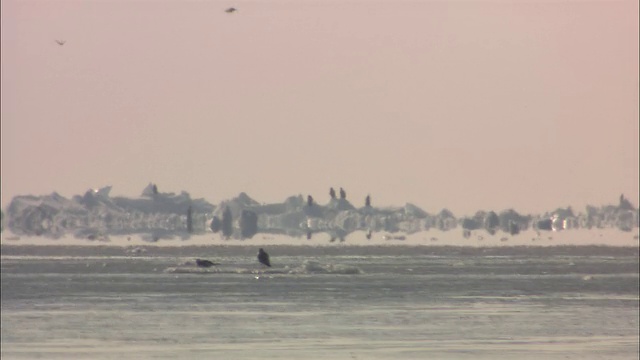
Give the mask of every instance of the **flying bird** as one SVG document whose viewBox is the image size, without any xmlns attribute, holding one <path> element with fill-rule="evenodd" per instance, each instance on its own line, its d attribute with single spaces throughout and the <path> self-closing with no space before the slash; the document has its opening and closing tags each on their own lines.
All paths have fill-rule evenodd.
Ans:
<svg viewBox="0 0 640 360">
<path fill-rule="evenodd" d="M 58 45 L 63 46 L 66 42 L 65 40 L 55 40 Z"/>
<path fill-rule="evenodd" d="M 269 267 L 271 267 L 269 255 L 261 248 L 260 247 L 257 257 L 260 263 Z"/>
<path fill-rule="evenodd" d="M 233 7 L 231 7 L 227 9 L 224 11 L 227 13 L 232 13 L 237 11 L 237 9 Z"/>
</svg>

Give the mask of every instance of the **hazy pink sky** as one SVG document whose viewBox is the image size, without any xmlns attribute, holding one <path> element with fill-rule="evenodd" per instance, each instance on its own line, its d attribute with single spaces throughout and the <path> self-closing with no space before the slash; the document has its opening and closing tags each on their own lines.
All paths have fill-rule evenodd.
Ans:
<svg viewBox="0 0 640 360">
<path fill-rule="evenodd" d="M 581 211 L 587 203 L 598 205 L 614 203 L 622 192 L 638 206 L 639 94 L 638 1 L 528 1 L 332 0 L 190 1 L 168 0 L 112 1 L 2 0 L 1 50 L 2 84 L 1 165 L 2 208 L 16 195 L 58 193 L 68 197 L 98 187 L 113 185 L 112 195 L 137 196 L 149 182 L 157 183 L 160 191 L 186 192 L 216 203 L 244 191 L 260 202 L 280 202 L 292 194 L 312 194 L 321 204 L 327 201 L 329 187 L 344 187 L 353 204 L 360 207 L 366 194 L 372 194 L 373 206 L 415 204 L 432 213 L 446 207 L 459 216 L 481 209 L 539 212 L 570 204 Z M 232 15 L 223 11 L 230 5 L 240 10 Z M 66 39 L 64 47 L 56 44 L 55 39 Z"/>
</svg>

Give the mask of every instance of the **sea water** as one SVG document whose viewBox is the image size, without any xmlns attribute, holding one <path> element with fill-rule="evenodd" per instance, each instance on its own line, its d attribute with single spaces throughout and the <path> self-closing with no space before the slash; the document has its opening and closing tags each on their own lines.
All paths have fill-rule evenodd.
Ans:
<svg viewBox="0 0 640 360">
<path fill-rule="evenodd" d="M 388 245 L 381 243 L 313 245 L 298 239 L 299 245 L 228 242 L 211 245 L 190 245 L 186 242 L 162 246 L 156 244 L 122 245 L 72 245 L 41 240 L 41 245 L 3 242 L 1 262 L 1 359 L 428 359 L 638 359 L 639 278 L 637 241 L 626 246 L 500 246 Z M 258 246 L 270 252 L 272 267 L 267 269 L 256 261 Z M 194 258 L 205 258 L 220 264 L 210 268 L 198 268 Z"/>
</svg>

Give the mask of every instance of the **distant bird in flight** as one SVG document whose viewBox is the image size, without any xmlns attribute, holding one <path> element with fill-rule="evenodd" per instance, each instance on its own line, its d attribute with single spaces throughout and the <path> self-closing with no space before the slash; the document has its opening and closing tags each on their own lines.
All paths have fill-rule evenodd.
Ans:
<svg viewBox="0 0 640 360">
<path fill-rule="evenodd" d="M 65 40 L 55 40 L 58 45 L 63 46 L 66 42 Z"/>
<path fill-rule="evenodd" d="M 224 11 L 227 13 L 232 13 L 237 11 L 237 9 L 233 7 L 231 7 L 227 9 Z"/>
<path fill-rule="evenodd" d="M 259 261 L 259 262 L 266 266 L 271 267 L 269 255 L 261 248 L 260 247 L 259 252 L 257 257 Z"/>
</svg>

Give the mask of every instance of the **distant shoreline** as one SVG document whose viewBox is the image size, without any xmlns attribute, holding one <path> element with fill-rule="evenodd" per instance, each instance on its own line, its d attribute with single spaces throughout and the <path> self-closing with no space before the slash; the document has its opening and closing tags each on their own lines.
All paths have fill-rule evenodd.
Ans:
<svg viewBox="0 0 640 360">
<path fill-rule="evenodd" d="M 90 240 L 71 236 L 55 239 L 33 236 L 21 236 L 8 232 L 2 232 L 0 244 L 3 248 L 28 247 L 53 248 L 103 248 L 115 249 L 116 255 L 123 255 L 123 251 L 130 255 L 135 254 L 137 249 L 159 249 L 156 251 L 168 251 L 172 254 L 178 254 L 187 249 L 200 249 L 220 251 L 227 249 L 249 249 L 253 252 L 256 247 L 282 248 L 297 247 L 322 249 L 325 253 L 344 254 L 345 249 L 365 248 L 370 249 L 408 248 L 427 252 L 433 249 L 449 249 L 479 251 L 483 249 L 489 253 L 494 249 L 515 248 L 525 249 L 536 248 L 548 248 L 559 249 L 580 247 L 634 249 L 631 253 L 637 253 L 639 248 L 638 233 L 621 232 L 615 229 L 603 229 L 593 230 L 581 229 L 563 232 L 550 232 L 544 237 L 538 237 L 537 231 L 529 230 L 508 238 L 500 234 L 492 236 L 486 234 L 480 235 L 484 239 L 480 240 L 475 236 L 466 240 L 459 232 L 432 230 L 405 235 L 405 240 L 387 240 L 384 233 L 374 235 L 368 240 L 365 232 L 359 231 L 348 235 L 344 242 L 330 242 L 330 234 L 320 234 L 310 240 L 303 238 L 284 235 L 272 235 L 258 234 L 254 238 L 241 241 L 226 239 L 218 235 L 210 234 L 192 236 L 188 240 L 176 239 L 151 242 L 143 236 L 113 236 L 104 241 Z"/>
<path fill-rule="evenodd" d="M 43 196 L 17 196 L 11 202 L 2 217 L 3 239 L 10 241 L 13 237 L 4 236 L 4 231 L 9 231 L 19 237 L 39 237 L 53 240 L 68 237 L 106 243 L 117 237 L 141 237 L 145 242 L 184 241 L 201 236 L 217 236 L 229 240 L 247 240 L 277 236 L 312 239 L 320 238 L 336 244 L 343 242 L 353 234 L 361 232 L 370 240 L 375 235 L 389 241 L 403 241 L 413 234 L 434 230 L 452 233 L 469 241 L 475 240 L 479 242 L 495 236 L 502 242 L 508 242 L 526 232 L 535 231 L 527 240 L 542 242 L 560 232 L 591 230 L 601 232 L 607 229 L 615 229 L 627 234 L 637 236 L 640 223 L 640 210 L 621 194 L 616 205 L 588 206 L 581 212 L 568 207 L 555 209 L 541 214 L 521 214 L 512 209 L 497 212 L 480 210 L 472 216 L 456 217 L 451 211 L 444 209 L 437 213 L 430 213 L 410 203 L 400 207 L 374 207 L 368 195 L 360 208 L 348 201 L 346 191 L 330 192 L 329 203 L 321 204 L 310 195 L 293 195 L 279 203 L 269 204 L 259 203 L 244 193 L 215 205 L 203 199 L 192 199 L 185 190 L 179 194 L 159 192 L 155 184 L 150 183 L 138 198 L 110 197 L 111 187 L 89 190 L 83 195 L 77 195 L 69 199 L 55 193 Z M 431 237 L 423 241 L 438 242 L 437 238 Z"/>
</svg>

